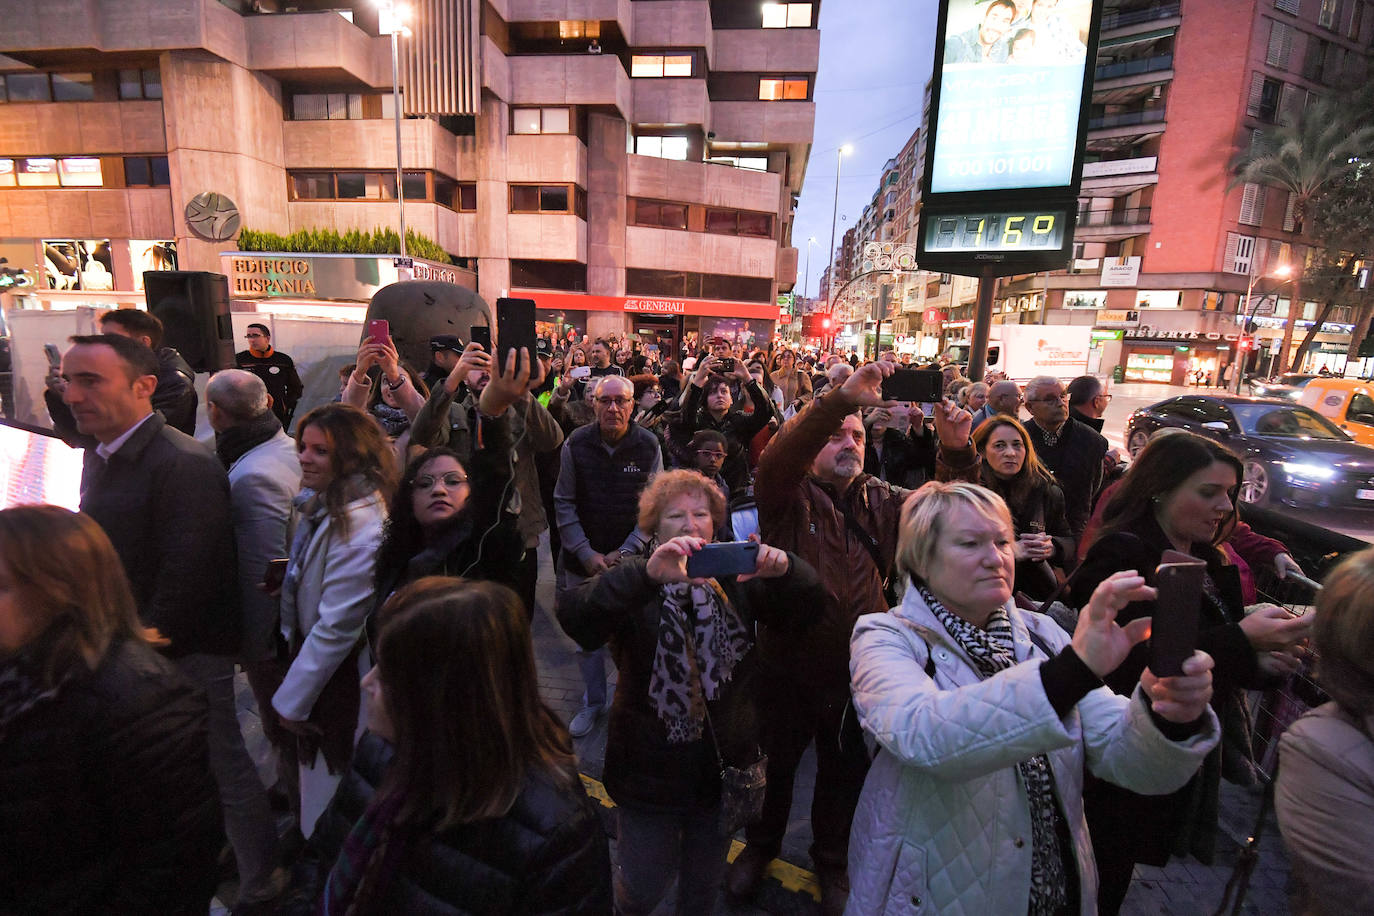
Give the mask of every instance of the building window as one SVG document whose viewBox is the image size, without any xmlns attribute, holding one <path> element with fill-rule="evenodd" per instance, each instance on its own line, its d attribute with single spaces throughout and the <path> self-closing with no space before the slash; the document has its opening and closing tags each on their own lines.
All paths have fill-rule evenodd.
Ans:
<svg viewBox="0 0 1374 916">
<path fill-rule="evenodd" d="M 1253 71 L 1247 106 L 1247 114 L 1269 123 L 1274 122 L 1278 112 L 1283 85 L 1281 81 L 1267 77 L 1262 73 Z"/>
<path fill-rule="evenodd" d="M 716 234 L 765 238 L 772 238 L 773 220 L 771 214 L 739 210 L 706 208 L 705 231 Z"/>
<path fill-rule="evenodd" d="M 94 82 L 92 73 L 68 72 L 70 73 L 51 73 L 52 89 L 52 96 L 54 101 L 94 101 Z"/>
<path fill-rule="evenodd" d="M 633 225 L 682 230 L 686 230 L 688 226 L 687 212 L 688 208 L 686 204 L 650 200 L 632 199 L 633 212 L 632 221 Z"/>
<path fill-rule="evenodd" d="M 714 156 L 706 161 L 715 164 L 726 165 L 738 168 L 760 171 L 768 171 L 768 161 L 766 157 L 732 157 Z"/>
<path fill-rule="evenodd" d="M 17 159 L 0 159 L 0 187 L 40 188 L 51 187 L 68 187 L 79 188 L 100 187 L 104 186 L 102 161 L 95 157 L 72 157 L 66 158 L 34 157 Z"/>
<path fill-rule="evenodd" d="M 476 208 L 476 184 L 472 182 L 458 182 L 451 178 L 436 173 L 434 177 L 435 202 L 459 212 L 474 212 Z"/>
<path fill-rule="evenodd" d="M 340 171 L 336 172 L 294 172 L 289 175 L 290 200 L 396 200 L 395 171 Z M 431 201 L 426 171 L 407 171 L 404 175 L 404 194 L 407 201 Z"/>
<path fill-rule="evenodd" d="M 52 100 L 51 90 L 48 74 L 44 73 L 12 73 L 5 77 L 8 102 L 47 102 Z"/>
<path fill-rule="evenodd" d="M 684 298 L 704 298 L 759 302 L 770 301 L 773 281 L 769 278 L 746 277 L 636 268 L 626 268 L 626 294 L 633 295 Z"/>
<path fill-rule="evenodd" d="M 584 189 L 572 184 L 535 185 L 511 184 L 510 189 L 510 213 L 556 213 L 573 214 L 586 219 L 586 197 Z"/>
<path fill-rule="evenodd" d="M 1336 18 L 1336 14 L 1340 4 L 1340 0 L 1321 0 L 1318 18 L 1319 25 L 1328 28 L 1332 28 Z"/>
<path fill-rule="evenodd" d="M 292 96 L 292 120 L 331 120 L 364 119 L 363 95 L 354 93 L 329 93 L 327 94 L 296 94 Z"/>
<path fill-rule="evenodd" d="M 168 160 L 166 156 L 154 157 L 124 157 L 125 183 L 127 187 L 167 187 L 170 183 Z"/>
<path fill-rule="evenodd" d="M 809 91 L 809 78 L 801 76 L 794 77 L 764 77 L 759 80 L 758 99 L 763 100 L 807 100 Z"/>
<path fill-rule="evenodd" d="M 1299 10 L 1301 0 L 1274 0 L 1275 9 L 1295 15 L 1299 12 Z"/>
<path fill-rule="evenodd" d="M 635 54 L 631 60 L 631 77 L 640 78 L 679 77 L 691 77 L 693 73 L 693 54 L 667 55 L 645 55 Z"/>
<path fill-rule="evenodd" d="M 689 147 L 688 138 L 672 136 L 636 136 L 634 142 L 634 152 L 639 155 L 678 160 L 687 160 Z"/>
<path fill-rule="evenodd" d="M 571 132 L 571 116 L 570 109 L 563 107 L 554 107 L 550 108 L 512 108 L 512 134 L 567 134 Z"/>
<path fill-rule="evenodd" d="M 118 71 L 119 87 L 119 97 L 124 100 L 139 99 L 162 99 L 162 89 L 160 81 L 160 72 L 156 67 L 148 69 L 122 69 Z"/>
<path fill-rule="evenodd" d="M 540 260 L 512 259 L 510 262 L 512 287 L 523 288 L 563 290 L 585 293 L 587 266 L 579 262 Z"/>
<path fill-rule="evenodd" d="M 813 3 L 764 3 L 762 7 L 762 28 L 808 28 L 812 25 L 813 9 Z"/>
<path fill-rule="evenodd" d="M 1266 64 L 1282 69 L 1287 69 L 1293 44 L 1294 29 L 1286 23 L 1273 21 L 1271 27 L 1266 59 Z"/>
</svg>

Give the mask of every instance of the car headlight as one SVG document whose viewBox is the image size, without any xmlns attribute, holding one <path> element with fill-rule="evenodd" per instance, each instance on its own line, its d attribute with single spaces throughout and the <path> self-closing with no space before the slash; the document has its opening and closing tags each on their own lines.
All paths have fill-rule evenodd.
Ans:
<svg viewBox="0 0 1374 916">
<path fill-rule="evenodd" d="M 1285 472 L 1293 476 L 1319 480 L 1331 479 L 1335 474 L 1334 468 L 1298 462 L 1281 462 L 1281 466 Z"/>
</svg>

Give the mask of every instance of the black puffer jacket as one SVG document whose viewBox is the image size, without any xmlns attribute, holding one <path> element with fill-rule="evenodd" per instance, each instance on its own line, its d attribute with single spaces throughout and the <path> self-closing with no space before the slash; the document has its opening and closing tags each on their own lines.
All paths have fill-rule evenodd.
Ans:
<svg viewBox="0 0 1374 916">
<path fill-rule="evenodd" d="M 146 645 L 124 642 L 113 645 L 95 673 L 78 673 L 51 701 L 40 703 L 12 719 L 0 744 L 0 913 L 160 914 L 205 913 L 216 886 L 216 859 L 222 843 L 221 808 L 207 758 L 207 702 L 170 663 Z"/>
<path fill-rule="evenodd" d="M 485 914 L 608 914 L 612 911 L 611 874 L 607 841 L 595 809 L 580 785 L 571 791 L 558 788 L 541 776 L 531 774 L 510 812 L 504 817 L 449 829 L 408 850 L 398 875 L 374 908 L 376 912 L 454 916 Z M 351 829 L 363 815 L 387 769 L 395 750 L 385 741 L 367 732 L 357 745 L 351 769 L 316 826 L 307 858 L 315 864 L 304 876 L 320 890 Z"/>
<path fill-rule="evenodd" d="M 720 799 L 720 765 L 708 736 L 686 744 L 668 743 L 666 729 L 649 697 L 663 604 L 661 586 L 648 576 L 646 559 L 628 558 L 571 591 L 557 612 L 564 631 L 588 651 L 610 641 L 619 679 L 610 713 L 603 775 L 608 792 L 616 801 L 670 812 L 713 808 Z M 798 556 L 789 553 L 791 564 L 784 577 L 737 582 L 734 577 L 722 577 L 718 582 L 750 632 L 758 620 L 783 632 L 795 632 L 814 620 L 822 607 L 824 594 L 815 570 Z M 751 650 L 737 665 L 720 697 L 710 703 L 709 713 L 724 760 L 728 765 L 743 766 L 757 759 L 761 730 L 757 707 L 758 650 Z"/>
</svg>

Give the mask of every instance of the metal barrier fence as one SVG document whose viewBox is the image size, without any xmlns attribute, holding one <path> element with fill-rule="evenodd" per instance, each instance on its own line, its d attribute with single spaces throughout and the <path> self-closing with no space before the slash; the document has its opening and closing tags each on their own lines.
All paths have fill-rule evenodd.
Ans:
<svg viewBox="0 0 1374 916">
<path fill-rule="evenodd" d="M 1283 732 L 1306 711 L 1325 702 L 1326 696 L 1312 676 L 1316 656 L 1310 654 L 1303 659 L 1301 668 L 1280 687 L 1263 691 L 1252 691 L 1249 698 L 1252 717 L 1252 747 L 1253 757 L 1266 781 L 1274 779 L 1278 762 L 1278 741 Z M 1260 601 L 1278 605 L 1299 616 L 1311 613 L 1321 590 L 1321 584 L 1313 579 L 1291 573 L 1281 580 L 1273 570 L 1257 572 L 1256 583 Z"/>
</svg>

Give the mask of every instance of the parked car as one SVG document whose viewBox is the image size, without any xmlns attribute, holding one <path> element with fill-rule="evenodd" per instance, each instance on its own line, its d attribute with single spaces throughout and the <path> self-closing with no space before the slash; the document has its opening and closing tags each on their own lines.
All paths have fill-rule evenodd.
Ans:
<svg viewBox="0 0 1374 916">
<path fill-rule="evenodd" d="M 1318 377 L 1311 380 L 1301 393 L 1299 403 L 1316 411 L 1333 422 L 1359 442 L 1365 445 L 1374 446 L 1374 384 L 1360 380 L 1330 377 Z"/>
<path fill-rule="evenodd" d="M 1247 377 L 1244 381 L 1245 387 L 1253 397 L 1277 397 L 1297 401 L 1304 387 L 1313 379 L 1320 377 L 1311 373 L 1286 373 L 1272 379 L 1266 379 L 1255 376 Z"/>
<path fill-rule="evenodd" d="M 1142 449 L 1153 431 L 1167 427 L 1181 428 L 1222 442 L 1241 458 L 1244 470 L 1239 499 L 1258 506 L 1273 503 L 1374 509 L 1374 448 L 1360 444 L 1317 412 L 1284 399 L 1262 399 L 1237 396 L 1181 396 L 1134 411 L 1128 421 L 1126 431 L 1127 450 L 1134 456 Z"/>
</svg>

